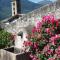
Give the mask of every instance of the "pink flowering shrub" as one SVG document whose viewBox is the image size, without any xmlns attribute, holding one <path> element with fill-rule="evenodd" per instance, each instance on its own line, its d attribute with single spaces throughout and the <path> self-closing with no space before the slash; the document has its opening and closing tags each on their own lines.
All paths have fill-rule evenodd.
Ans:
<svg viewBox="0 0 60 60">
<path fill-rule="evenodd" d="M 35 27 L 33 28 L 31 33 L 27 36 L 28 40 L 29 41 L 25 41 L 24 44 L 27 48 L 28 45 L 29 49 L 30 53 L 31 52 L 30 56 L 32 59 L 33 60 L 60 60 L 60 19 L 56 19 L 53 15 L 47 15 L 49 16 L 44 16 L 42 19 L 42 21 L 37 23 L 37 27 Z"/>
</svg>

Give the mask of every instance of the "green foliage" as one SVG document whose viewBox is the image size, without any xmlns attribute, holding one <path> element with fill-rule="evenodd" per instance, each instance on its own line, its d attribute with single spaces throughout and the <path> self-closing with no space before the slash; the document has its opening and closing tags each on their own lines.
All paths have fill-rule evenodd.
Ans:
<svg viewBox="0 0 60 60">
<path fill-rule="evenodd" d="M 47 60 L 48 59 L 44 57 L 46 56 L 42 54 L 38 54 L 38 57 L 43 60 Z"/>
<path fill-rule="evenodd" d="M 42 50 L 46 44 L 44 41 L 40 41 L 39 44 L 39 49 Z"/>
<path fill-rule="evenodd" d="M 4 30 L 0 30 L 0 48 L 4 48 L 13 44 L 12 43 L 13 40 L 11 39 L 12 35 L 12 34 L 7 32 Z"/>
</svg>

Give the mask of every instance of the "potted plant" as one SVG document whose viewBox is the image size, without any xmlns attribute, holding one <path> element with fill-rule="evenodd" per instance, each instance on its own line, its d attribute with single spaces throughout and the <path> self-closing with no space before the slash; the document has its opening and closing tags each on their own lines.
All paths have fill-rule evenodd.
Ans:
<svg viewBox="0 0 60 60">
<path fill-rule="evenodd" d="M 31 52 L 30 56 L 32 59 L 33 60 L 60 60 L 60 19 L 56 19 L 53 15 L 48 15 L 41 18 L 43 19 L 36 24 L 38 25 L 33 28 L 31 33 L 27 36 L 28 40 L 29 41 L 25 41 L 24 44 L 27 48 L 29 48 L 30 53 Z"/>
</svg>

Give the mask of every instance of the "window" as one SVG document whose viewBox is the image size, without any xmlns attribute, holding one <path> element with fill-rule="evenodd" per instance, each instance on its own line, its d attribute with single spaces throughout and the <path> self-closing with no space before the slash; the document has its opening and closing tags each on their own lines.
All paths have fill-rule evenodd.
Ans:
<svg viewBox="0 0 60 60">
<path fill-rule="evenodd" d="M 15 3 L 12 4 L 15 5 Z"/>
<path fill-rule="evenodd" d="M 12 9 L 15 11 L 15 8 Z"/>
<path fill-rule="evenodd" d="M 15 16 L 15 11 L 14 14 Z"/>
</svg>

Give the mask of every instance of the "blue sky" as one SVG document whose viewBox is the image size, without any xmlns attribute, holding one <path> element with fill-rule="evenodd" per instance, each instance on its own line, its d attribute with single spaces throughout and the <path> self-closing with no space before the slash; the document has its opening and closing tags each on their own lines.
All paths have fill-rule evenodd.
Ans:
<svg viewBox="0 0 60 60">
<path fill-rule="evenodd" d="M 41 1 L 43 0 L 29 0 L 36 3 Z M 52 1 L 56 1 L 54 0 L 49 0 Z"/>
</svg>

